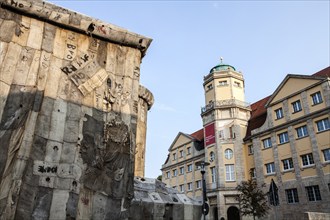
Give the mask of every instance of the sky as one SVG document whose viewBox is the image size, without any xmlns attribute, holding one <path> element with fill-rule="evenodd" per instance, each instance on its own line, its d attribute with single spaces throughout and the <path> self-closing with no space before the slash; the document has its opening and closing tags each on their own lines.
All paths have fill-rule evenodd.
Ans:
<svg viewBox="0 0 330 220">
<path fill-rule="evenodd" d="M 145 177 L 155 178 L 161 174 L 160 168 L 167 158 L 168 150 L 179 132 L 190 134 L 202 128 L 201 109 L 205 104 L 203 85 L 203 77 L 209 73 L 210 69 L 220 63 L 220 57 L 223 57 L 223 62 L 232 65 L 244 75 L 246 102 L 253 103 L 273 93 L 287 74 L 299 74 L 310 75 L 329 66 L 330 55 L 329 34 L 330 26 L 329 21 L 330 1 L 183 1 L 124 1 L 50 0 L 55 4 L 66 8 L 107 22 L 153 39 L 146 55 L 142 60 L 140 83 L 150 90 L 154 94 L 155 102 L 148 115 Z"/>
</svg>

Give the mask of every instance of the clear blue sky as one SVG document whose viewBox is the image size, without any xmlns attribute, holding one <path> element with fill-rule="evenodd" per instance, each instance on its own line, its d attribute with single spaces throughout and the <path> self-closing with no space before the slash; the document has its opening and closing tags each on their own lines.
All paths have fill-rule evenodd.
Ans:
<svg viewBox="0 0 330 220">
<path fill-rule="evenodd" d="M 230 64 L 243 73 L 245 80 L 246 101 L 252 103 L 272 94 L 287 74 L 297 73 L 309 75 L 329 66 L 329 31 L 330 27 L 329 22 L 329 1 L 105 1 L 68 0 L 64 1 L 50 1 L 64 7 L 108 22 L 154 39 L 142 62 L 141 71 L 141 84 L 151 90 L 155 98 L 155 103 L 148 115 L 147 145 L 146 160 L 146 177 L 156 177 L 161 174 L 160 169 L 168 154 L 168 149 L 179 132 L 192 133 L 202 128 L 200 109 L 204 105 L 203 76 L 207 74 L 211 68 L 220 62 L 220 57 L 224 57 L 224 62 Z"/>
</svg>

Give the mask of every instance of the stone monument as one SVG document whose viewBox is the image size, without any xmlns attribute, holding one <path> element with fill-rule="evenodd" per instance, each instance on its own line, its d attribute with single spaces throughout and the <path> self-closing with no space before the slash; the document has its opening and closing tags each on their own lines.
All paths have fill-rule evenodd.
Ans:
<svg viewBox="0 0 330 220">
<path fill-rule="evenodd" d="M 0 219 L 124 219 L 128 217 L 130 205 L 134 195 L 134 169 L 139 176 L 144 176 L 144 160 L 147 112 L 153 104 L 153 95 L 139 83 L 141 61 L 152 40 L 118 27 L 39 0 L 0 0 L 0 182 Z M 136 157 L 139 161 L 136 167 L 134 161 Z"/>
</svg>

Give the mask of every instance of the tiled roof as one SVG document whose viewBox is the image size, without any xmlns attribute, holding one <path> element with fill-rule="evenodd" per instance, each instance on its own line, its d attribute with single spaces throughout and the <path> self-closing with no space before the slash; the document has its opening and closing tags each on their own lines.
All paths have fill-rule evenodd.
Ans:
<svg viewBox="0 0 330 220">
<path fill-rule="evenodd" d="M 330 66 L 326 68 L 322 70 L 321 70 L 318 72 L 312 75 L 313 76 L 319 76 L 326 77 L 330 77 Z"/>
<path fill-rule="evenodd" d="M 203 128 L 189 135 L 199 141 L 203 141 L 204 139 L 204 132 Z"/>
<path fill-rule="evenodd" d="M 264 123 L 266 119 L 267 115 L 267 110 L 265 107 L 265 105 L 271 96 L 266 97 L 256 102 L 251 105 L 251 116 L 248 122 L 247 132 L 245 138 L 243 139 L 247 139 L 251 135 L 251 131 L 262 126 Z"/>
</svg>

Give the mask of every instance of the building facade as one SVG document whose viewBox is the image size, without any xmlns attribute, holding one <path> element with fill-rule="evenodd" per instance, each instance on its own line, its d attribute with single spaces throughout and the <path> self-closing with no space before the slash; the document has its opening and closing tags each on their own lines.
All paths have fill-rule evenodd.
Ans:
<svg viewBox="0 0 330 220">
<path fill-rule="evenodd" d="M 204 77 L 205 101 L 205 107 L 202 108 L 201 115 L 203 122 L 204 148 L 202 155 L 196 160 L 202 160 L 211 163 L 206 169 L 207 196 L 210 207 L 209 219 L 241 219 L 239 211 L 239 205 L 236 199 L 237 192 L 236 187 L 242 181 L 254 177 L 260 185 L 266 183 L 265 191 L 268 191 L 272 178 L 277 185 L 279 190 L 280 205 L 276 207 L 278 215 L 274 216 L 274 210 L 270 209 L 269 214 L 266 219 L 272 218 L 289 219 L 301 218 L 304 212 L 330 212 L 329 202 L 330 166 L 330 131 L 329 114 L 330 110 L 329 67 L 310 76 L 302 75 L 288 75 L 278 87 L 273 94 L 251 105 L 245 102 L 244 89 L 244 79 L 242 73 L 236 71 L 234 67 L 221 62 L 216 66 Z M 174 148 L 169 148 L 169 158 L 162 168 L 164 182 L 171 186 L 189 186 L 187 180 L 169 174 L 179 166 L 186 166 L 187 162 L 183 159 L 179 161 L 174 159 Z M 200 196 L 195 188 L 190 189 L 189 195 Z"/>
</svg>

